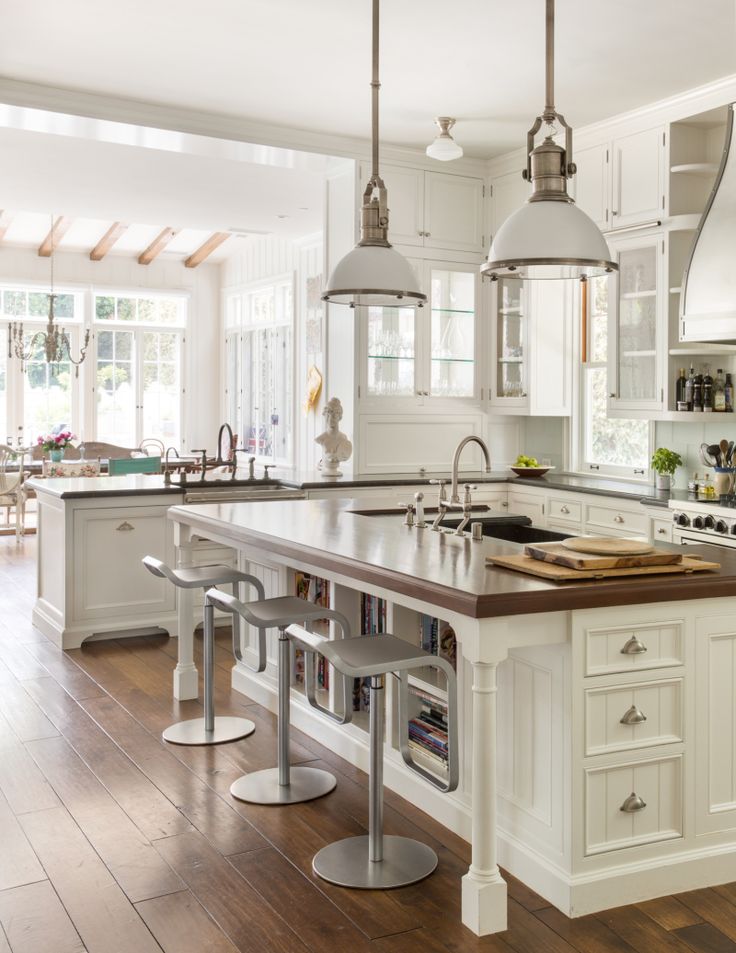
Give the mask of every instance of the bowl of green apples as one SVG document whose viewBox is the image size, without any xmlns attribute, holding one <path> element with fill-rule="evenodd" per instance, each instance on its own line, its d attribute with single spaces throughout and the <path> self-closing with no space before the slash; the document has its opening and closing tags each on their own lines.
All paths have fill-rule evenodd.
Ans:
<svg viewBox="0 0 736 953">
<path fill-rule="evenodd" d="M 521 477 L 541 477 L 554 468 L 551 466 L 540 466 L 537 458 L 521 454 L 517 458 L 514 464 L 510 466 L 512 472 Z"/>
</svg>

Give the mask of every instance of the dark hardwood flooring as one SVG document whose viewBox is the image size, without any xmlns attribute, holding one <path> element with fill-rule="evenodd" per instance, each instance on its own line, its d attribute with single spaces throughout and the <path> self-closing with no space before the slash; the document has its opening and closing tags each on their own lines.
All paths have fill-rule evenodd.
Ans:
<svg viewBox="0 0 736 953">
<path fill-rule="evenodd" d="M 736 953 L 736 882 L 570 920 L 513 877 L 509 882 L 509 930 L 480 940 L 460 924 L 460 878 L 469 864 L 469 846 L 409 803 L 387 791 L 386 831 L 422 838 L 441 856 L 438 871 L 424 883 L 391 892 L 348 891 L 325 884 L 311 874 L 311 857 L 325 842 L 367 830 L 367 776 L 299 731 L 292 732 L 292 761 L 327 766 L 338 775 L 338 789 L 326 799 L 282 809 L 241 804 L 229 797 L 229 784 L 242 773 L 274 764 L 275 724 L 274 715 L 230 689 L 228 639 L 223 635 L 217 651 L 217 705 L 220 713 L 245 713 L 257 723 L 257 733 L 242 742 L 213 748 L 187 748 L 163 745 L 159 733 L 169 722 L 202 714 L 199 701 L 173 702 L 170 679 L 177 645 L 163 636 L 92 643 L 77 651 L 61 653 L 30 625 L 35 585 L 35 538 L 26 538 L 19 547 L 10 537 L 0 538 L 0 953 L 347 953 L 462 953 L 483 950 L 505 953 Z"/>
</svg>

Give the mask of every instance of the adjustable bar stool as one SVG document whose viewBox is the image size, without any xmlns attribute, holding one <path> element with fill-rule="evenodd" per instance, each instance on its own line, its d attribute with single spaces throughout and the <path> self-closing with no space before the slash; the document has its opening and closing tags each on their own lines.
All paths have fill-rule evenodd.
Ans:
<svg viewBox="0 0 736 953">
<path fill-rule="evenodd" d="M 248 736 L 255 731 L 255 723 L 248 719 L 230 716 L 214 716 L 214 606 L 205 596 L 203 645 L 204 667 L 204 717 L 179 722 L 165 729 L 162 738 L 169 743 L 184 745 L 210 745 L 234 741 Z M 260 600 L 266 596 L 260 579 L 224 565 L 214 565 L 173 570 L 161 561 L 151 556 L 145 556 L 142 563 L 153 575 L 167 579 L 179 588 L 203 588 L 205 592 L 213 586 L 222 585 L 231 585 L 236 593 L 241 583 L 253 586 Z M 238 661 L 244 661 L 240 649 L 240 628 L 233 624 L 233 654 Z M 265 631 L 259 634 L 265 648 Z"/>
<path fill-rule="evenodd" d="M 300 622 L 308 623 L 320 619 L 331 619 L 339 625 L 344 638 L 350 634 L 349 624 L 343 613 L 311 603 L 299 598 L 287 596 L 246 603 L 216 589 L 211 589 L 207 594 L 207 600 L 222 610 L 229 611 L 264 632 L 266 628 L 276 627 L 279 631 L 278 652 L 278 730 L 277 767 L 250 773 L 237 780 L 231 785 L 230 792 L 236 799 L 257 804 L 282 805 L 315 799 L 333 791 L 337 782 L 333 774 L 324 770 L 301 766 L 291 767 L 289 753 L 291 669 L 289 641 L 286 634 L 287 626 Z M 317 701 L 311 648 L 305 662 L 305 688 L 309 703 L 331 719 L 341 724 L 352 718 L 352 697 L 350 680 L 341 677 L 343 714 L 339 715 Z M 265 667 L 265 642 L 262 636 L 259 647 L 259 661 L 261 672 Z"/>
<path fill-rule="evenodd" d="M 370 677 L 369 834 L 335 842 L 321 849 L 313 858 L 313 871 L 323 879 L 340 886 L 363 889 L 387 889 L 406 885 L 421 880 L 433 872 L 438 862 L 437 855 L 430 847 L 413 839 L 383 834 L 384 676 L 390 672 L 397 676 L 399 688 L 399 739 L 402 756 L 407 766 L 444 793 L 454 790 L 458 783 L 457 718 L 457 694 L 455 673 L 449 662 L 392 635 L 384 634 L 329 641 L 294 624 L 287 631 L 288 638 L 305 652 L 321 654 L 338 671 L 351 678 Z M 408 671 L 429 665 L 441 669 L 447 678 L 448 712 L 448 777 L 446 782 L 413 762 L 408 743 Z"/>
</svg>

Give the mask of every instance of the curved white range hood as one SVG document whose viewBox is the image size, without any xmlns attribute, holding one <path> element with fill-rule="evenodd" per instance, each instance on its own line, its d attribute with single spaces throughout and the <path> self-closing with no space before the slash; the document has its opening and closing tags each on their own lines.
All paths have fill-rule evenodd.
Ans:
<svg viewBox="0 0 736 953">
<path fill-rule="evenodd" d="M 687 267 L 683 276 L 680 310 L 680 340 L 729 343 L 736 344 L 736 158 L 731 147 L 733 142 L 734 104 L 729 107 L 724 149 L 721 163 L 714 187 L 700 222 Z"/>
</svg>

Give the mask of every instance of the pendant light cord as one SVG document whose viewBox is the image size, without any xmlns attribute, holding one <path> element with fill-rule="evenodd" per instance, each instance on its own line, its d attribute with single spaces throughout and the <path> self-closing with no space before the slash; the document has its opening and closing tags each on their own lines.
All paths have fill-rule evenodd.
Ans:
<svg viewBox="0 0 736 953">
<path fill-rule="evenodd" d="M 549 122 L 557 116 L 554 104 L 554 35 L 555 13 L 555 0 L 546 0 L 546 100 L 543 118 Z"/>
<path fill-rule="evenodd" d="M 373 0 L 372 7 L 372 79 L 371 83 L 372 91 L 372 176 L 374 180 L 379 178 L 379 91 L 380 87 L 379 74 L 379 6 L 380 0 Z"/>
</svg>

